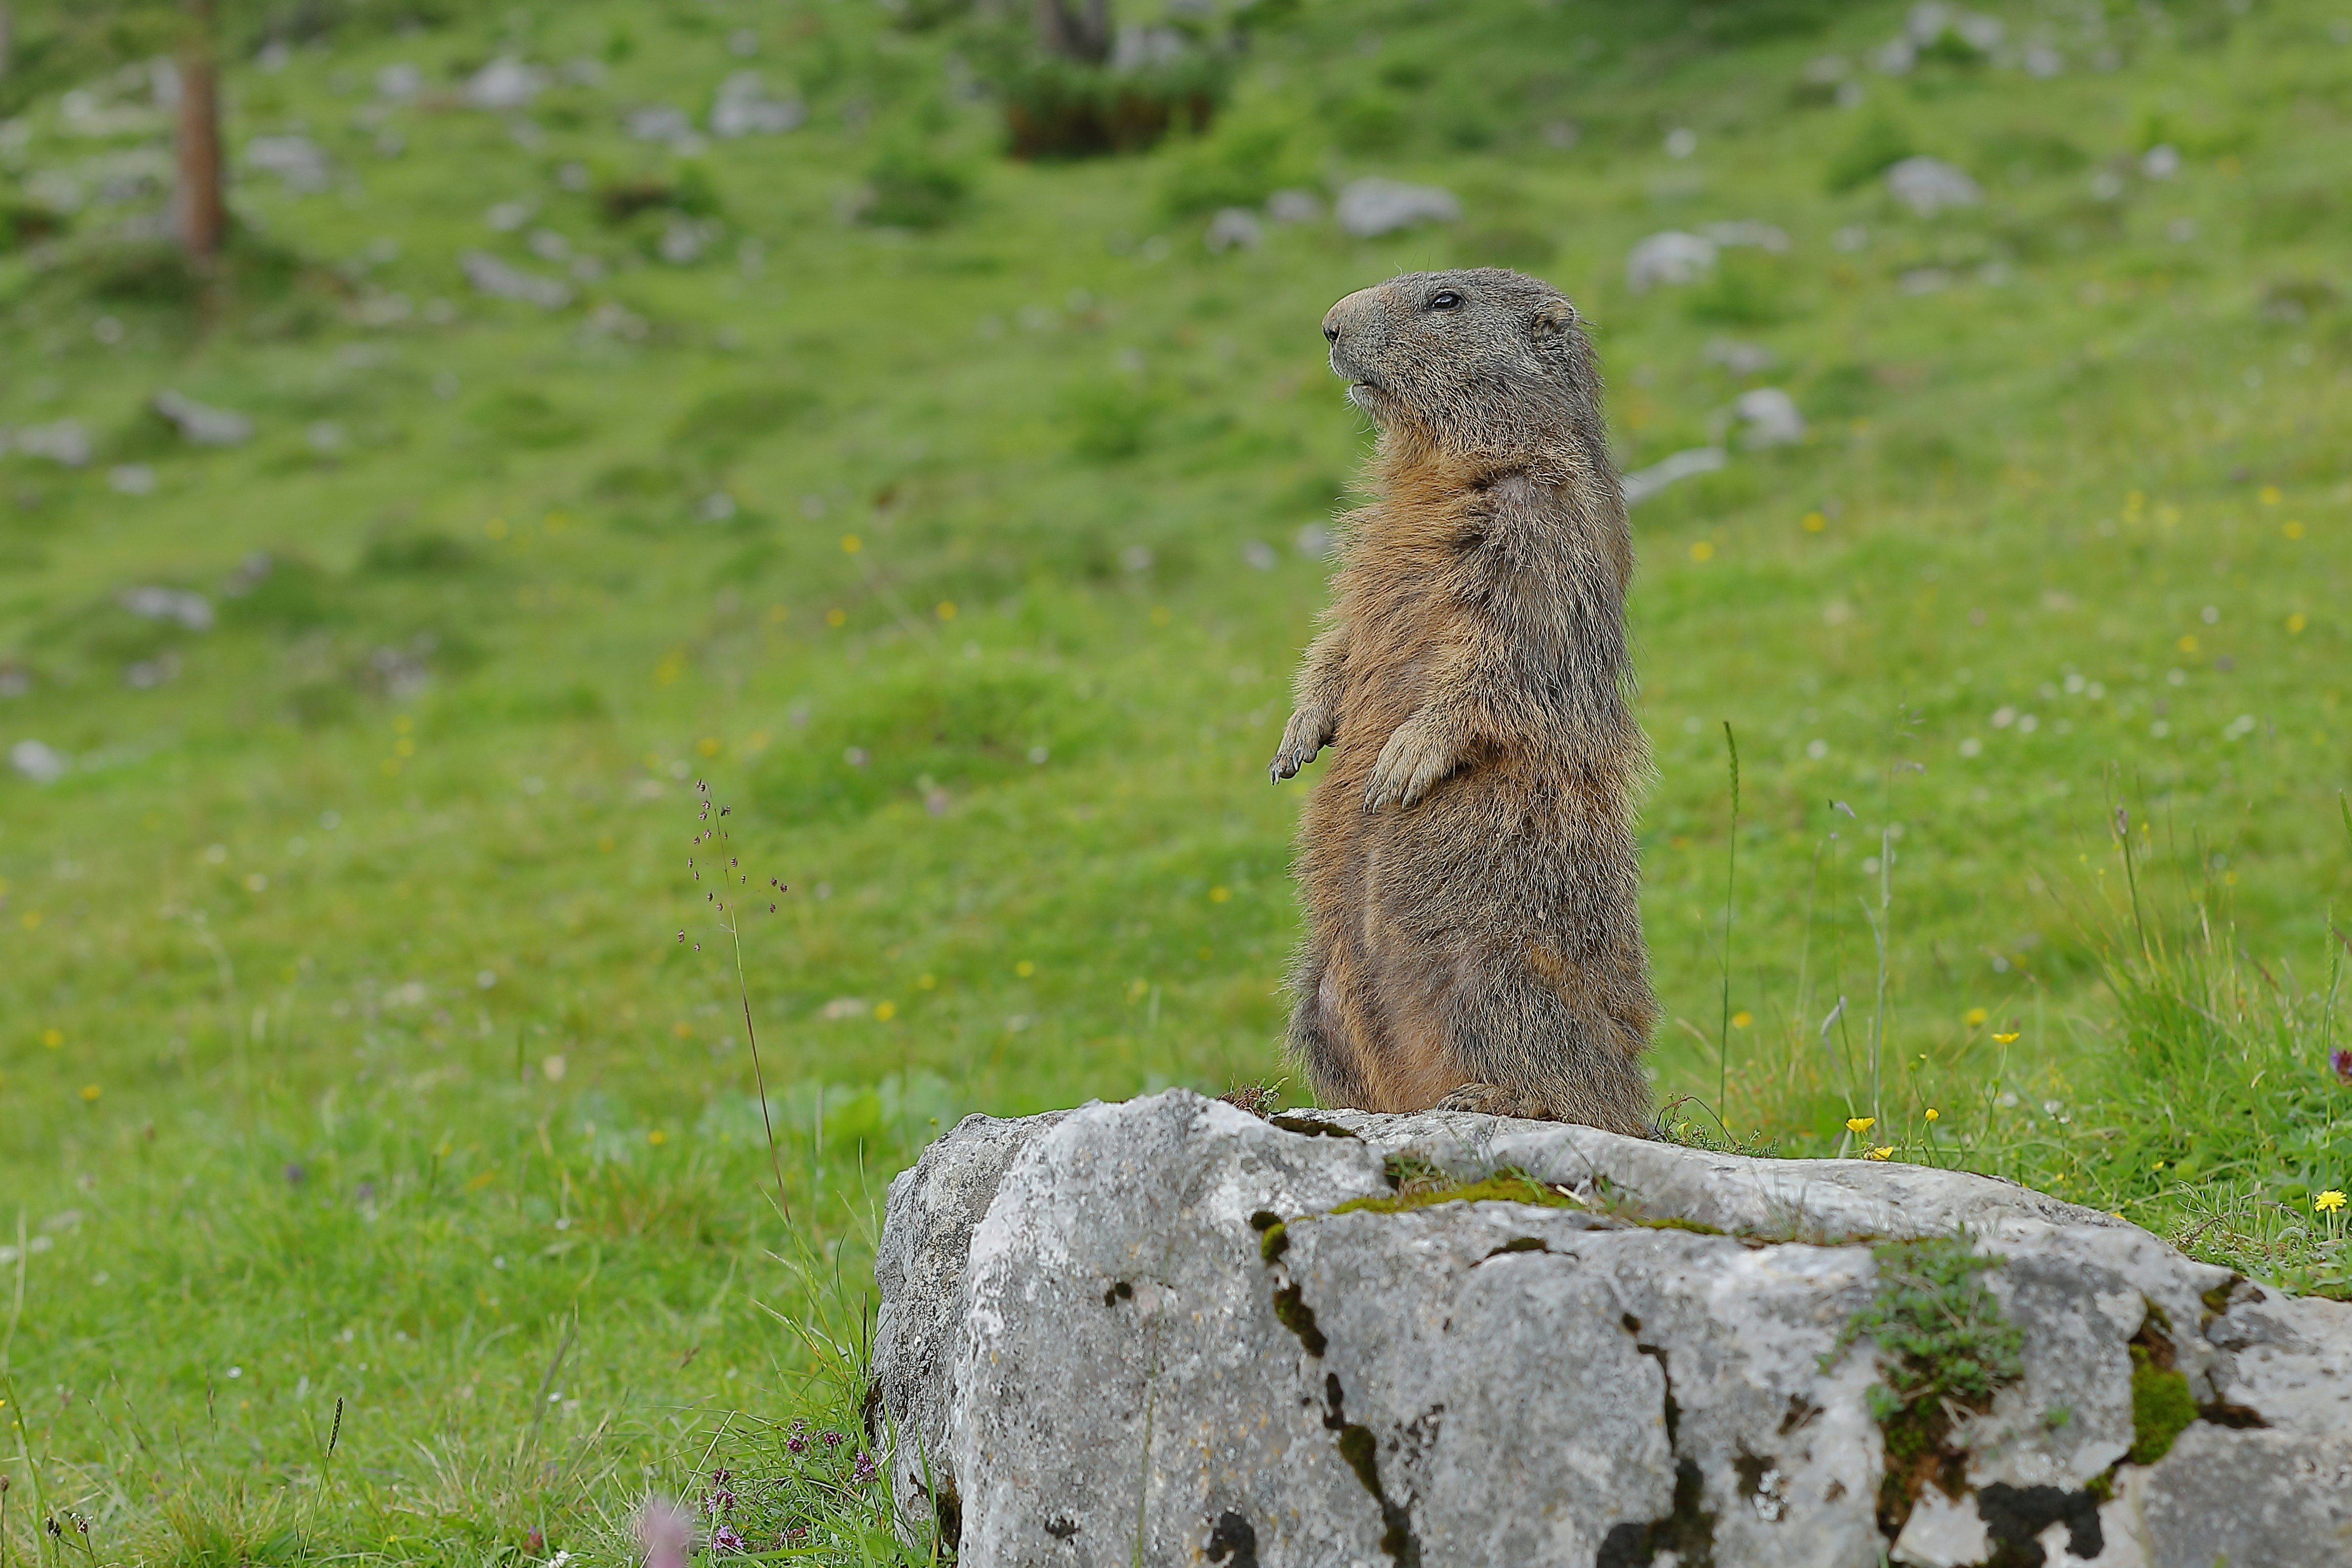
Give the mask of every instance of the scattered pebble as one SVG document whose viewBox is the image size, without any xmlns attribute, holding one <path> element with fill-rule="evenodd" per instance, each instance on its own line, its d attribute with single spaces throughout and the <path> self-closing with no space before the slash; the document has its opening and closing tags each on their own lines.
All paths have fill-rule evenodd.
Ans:
<svg viewBox="0 0 2352 1568">
<path fill-rule="evenodd" d="M 86 467 L 93 452 L 92 441 L 87 430 L 78 420 L 68 418 L 44 425 L 21 426 L 12 432 L 0 432 L 0 453 L 12 448 L 26 456 L 45 458 L 68 468 Z"/>
<path fill-rule="evenodd" d="M 1885 179 L 1889 193 L 1922 218 L 1947 208 L 1979 205 L 1982 199 L 1982 190 L 1966 172 L 1945 161 L 1923 154 L 1899 161 L 1885 171 Z"/>
<path fill-rule="evenodd" d="M 189 591 L 152 585 L 131 588 L 119 595 L 117 602 L 126 610 L 144 619 L 173 622 L 191 631 L 202 632 L 211 629 L 216 617 L 210 603 L 204 595 Z"/>
<path fill-rule="evenodd" d="M 1739 376 L 1754 374 L 1770 368 L 1778 363 L 1774 353 L 1763 345 L 1718 337 L 1708 341 L 1703 350 L 1704 360 Z"/>
<path fill-rule="evenodd" d="M 1460 203 L 1453 193 L 1442 187 L 1413 184 L 1378 177 L 1354 180 L 1341 191 L 1337 206 L 1337 217 L 1343 230 L 1356 238 L 1378 237 L 1427 222 L 1455 222 L 1461 216 Z"/>
<path fill-rule="evenodd" d="M 1205 247 L 1213 254 L 1234 248 L 1255 249 L 1263 240 L 1263 227 L 1256 215 L 1248 208 L 1231 206 L 1219 210 L 1209 224 L 1204 238 Z"/>
<path fill-rule="evenodd" d="M 1728 456 L 1721 447 L 1707 447 L 1679 451 L 1645 468 L 1623 475 L 1620 485 L 1629 509 L 1681 479 L 1724 468 Z"/>
<path fill-rule="evenodd" d="M 56 781 L 68 770 L 69 763 L 64 756 L 39 740 L 26 739 L 15 743 L 10 752 L 11 764 L 25 777 L 37 784 L 46 784 Z"/>
<path fill-rule="evenodd" d="M 469 251 L 460 255 L 460 268 L 468 282 L 477 291 L 488 296 L 525 300 L 549 310 L 562 309 L 572 301 L 572 290 L 562 281 L 528 272 L 486 252 Z"/>
<path fill-rule="evenodd" d="M 726 141 L 755 134 L 782 134 L 796 129 L 806 121 L 806 108 L 799 99 L 769 97 L 763 79 L 759 71 L 746 70 L 729 76 L 720 86 L 708 122 L 711 134 Z"/>
<path fill-rule="evenodd" d="M 152 468 L 145 464 L 124 464 L 110 468 L 108 476 L 109 487 L 120 494 L 137 496 L 152 494 L 156 488 L 156 477 Z"/>
<path fill-rule="evenodd" d="M 624 129 L 632 139 L 644 142 L 677 144 L 696 140 L 696 134 L 691 120 L 683 110 L 666 104 L 652 104 L 632 110 L 625 117 Z"/>
<path fill-rule="evenodd" d="M 1630 251 L 1626 265 L 1626 280 L 1631 290 L 1641 294 L 1660 284 L 1683 285 L 1696 281 L 1715 266 L 1718 247 L 1715 242 L 1701 236 L 1671 229 L 1644 237 Z"/>
<path fill-rule="evenodd" d="M 247 142 L 245 161 L 251 169 L 277 175 L 289 192 L 307 194 L 327 189 L 331 180 L 325 152 L 306 137 L 299 135 L 257 136 Z"/>
<path fill-rule="evenodd" d="M 1752 220 L 1741 220 L 1706 225 L 1701 232 L 1706 238 L 1720 247 L 1756 247 L 1777 255 L 1790 250 L 1790 240 L 1787 231 L 1776 226 Z"/>
<path fill-rule="evenodd" d="M 198 446 L 230 446 L 242 444 L 255 433 L 252 420 L 240 414 L 200 404 L 175 390 L 166 389 L 156 393 L 150 402 L 153 411 L 176 427 L 184 440 Z"/>
<path fill-rule="evenodd" d="M 1743 426 L 1739 439 L 1744 447 L 1756 449 L 1799 443 L 1804 438 L 1806 425 L 1792 397 L 1783 388 L 1761 387 L 1744 392 L 1733 404 L 1734 415 Z"/>
<path fill-rule="evenodd" d="M 1314 193 L 1302 189 L 1286 188 L 1275 191 L 1265 201 L 1265 211 L 1268 218 L 1278 223 L 1307 223 L 1319 221 L 1324 214 L 1324 204 Z"/>
<path fill-rule="evenodd" d="M 690 265 L 698 260 L 721 231 L 721 226 L 711 220 L 698 220 L 680 215 L 673 215 L 656 244 L 656 251 L 662 260 L 672 265 L 682 266 Z"/>
<path fill-rule="evenodd" d="M 406 102 L 418 97 L 424 90 L 423 70 L 411 62 L 395 62 L 383 67 L 375 73 L 373 84 L 376 94 L 382 99 L 394 102 Z"/>
<path fill-rule="evenodd" d="M 464 91 L 465 100 L 474 108 L 493 110 L 509 110 L 526 108 L 546 86 L 546 73 L 512 57 L 503 57 L 484 67 L 467 82 Z"/>
</svg>

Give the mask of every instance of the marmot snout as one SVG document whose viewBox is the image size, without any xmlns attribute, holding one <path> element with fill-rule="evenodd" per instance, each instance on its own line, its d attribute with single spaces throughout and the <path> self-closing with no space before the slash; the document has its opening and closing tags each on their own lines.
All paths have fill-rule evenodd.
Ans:
<svg viewBox="0 0 2352 1568">
<path fill-rule="evenodd" d="M 1291 1041 L 1322 1101 L 1397 1112 L 1438 1105 L 1648 1131 L 1651 1101 L 1640 1062 L 1655 1017 L 1639 921 L 1632 812 L 1650 763 L 1633 710 L 1622 605 L 1633 559 L 1624 506 L 1606 450 L 1593 355 L 1570 303 L 1541 281 L 1497 268 L 1402 276 L 1342 299 L 1324 319 L 1333 368 L 1379 429 L 1370 504 L 1348 519 L 1332 605 L 1298 675 L 1297 706 L 1270 771 L 1280 780 L 1331 745 L 1336 754 L 1305 813 L 1298 860 L 1308 931 L 1293 970 Z"/>
</svg>

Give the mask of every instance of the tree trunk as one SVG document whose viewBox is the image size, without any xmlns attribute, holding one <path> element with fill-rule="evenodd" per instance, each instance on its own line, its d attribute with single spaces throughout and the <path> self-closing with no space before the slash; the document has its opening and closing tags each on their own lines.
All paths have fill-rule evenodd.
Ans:
<svg viewBox="0 0 2352 1568">
<path fill-rule="evenodd" d="M 189 25 L 180 60 L 181 89 L 177 135 L 178 186 L 175 215 L 180 241 L 191 261 L 207 263 L 220 252 L 226 226 L 212 0 L 187 0 Z"/>
<path fill-rule="evenodd" d="M 1087 63 L 1102 64 L 1111 54 L 1112 30 L 1108 0 L 1082 0 L 1083 13 L 1073 13 L 1068 0 L 1036 0 L 1035 30 L 1038 46 L 1048 52 Z"/>
</svg>

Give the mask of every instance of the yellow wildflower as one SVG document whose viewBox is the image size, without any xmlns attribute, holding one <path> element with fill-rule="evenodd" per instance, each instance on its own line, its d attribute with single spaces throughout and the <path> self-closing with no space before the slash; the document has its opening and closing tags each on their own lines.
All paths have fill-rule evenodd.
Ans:
<svg viewBox="0 0 2352 1568">
<path fill-rule="evenodd" d="M 1969 1010 L 1964 1016 L 1964 1023 L 1971 1028 L 1982 1026 L 1987 1020 L 1989 1016 L 1988 1011 L 1982 1007 L 1976 1007 Z"/>
<path fill-rule="evenodd" d="M 2319 1194 L 2314 1200 L 2314 1207 L 2318 1212 L 2331 1215 L 2342 1210 L 2347 1205 L 2347 1195 L 2342 1190 L 2329 1189 Z"/>
<path fill-rule="evenodd" d="M 1864 1158 L 1873 1161 L 1885 1161 L 1891 1157 L 1895 1151 L 1892 1145 L 1869 1148 L 1864 1151 Z"/>
<path fill-rule="evenodd" d="M 2013 1031 L 2006 1033 L 1995 1033 L 1991 1037 L 1996 1043 L 2006 1045 L 2012 1043 L 2020 1037 L 2020 1032 Z"/>
<path fill-rule="evenodd" d="M 1925 1120 L 1930 1122 L 1937 1121 L 1940 1118 L 1939 1110 L 1934 1108 L 1928 1108 L 1925 1112 Z"/>
<path fill-rule="evenodd" d="M 1867 1132 L 1874 1124 L 1875 1117 L 1854 1117 L 1848 1120 L 1845 1124 L 1848 1131 L 1858 1134 Z"/>
</svg>

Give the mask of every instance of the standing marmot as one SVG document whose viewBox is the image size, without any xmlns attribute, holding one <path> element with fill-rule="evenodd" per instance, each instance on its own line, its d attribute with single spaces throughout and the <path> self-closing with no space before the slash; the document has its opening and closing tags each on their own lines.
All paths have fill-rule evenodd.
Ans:
<svg viewBox="0 0 2352 1568">
<path fill-rule="evenodd" d="M 1633 716 L 1623 605 L 1633 559 L 1626 512 L 1605 443 L 1594 357 L 1571 304 L 1548 285 L 1505 269 L 1404 275 L 1341 300 L 1323 321 L 1333 368 L 1379 429 L 1372 503 L 1351 517 L 1325 627 L 1307 650 L 1273 776 L 1286 779 L 1332 743 L 1337 754 L 1306 811 L 1298 856 L 1308 931 L 1293 971 L 1290 1039 L 1322 1103 L 1398 1112 L 1436 1107 L 1575 1121 L 1636 1135 L 1650 1131 L 1650 1097 L 1640 1064 L 1655 1016 L 1639 920 L 1633 802 L 1650 773 L 1646 742 Z"/>
</svg>

